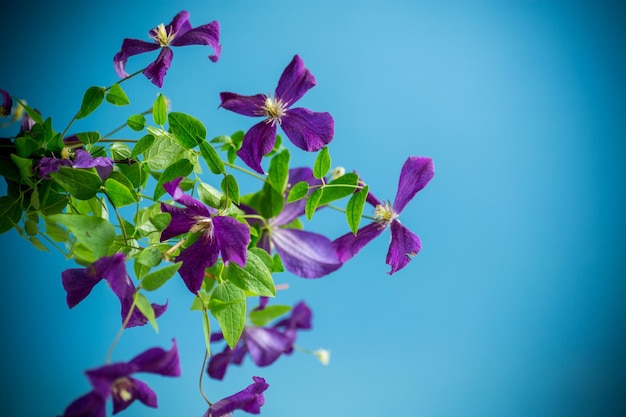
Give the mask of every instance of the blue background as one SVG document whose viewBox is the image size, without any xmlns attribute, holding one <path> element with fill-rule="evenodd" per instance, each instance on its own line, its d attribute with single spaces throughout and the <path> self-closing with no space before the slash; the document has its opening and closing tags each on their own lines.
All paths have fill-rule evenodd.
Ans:
<svg viewBox="0 0 626 417">
<path fill-rule="evenodd" d="M 323 347 L 332 350 L 331 364 L 325 368 L 311 356 L 297 352 L 262 370 L 247 360 L 243 366 L 230 368 L 223 383 L 203 381 L 209 398 L 216 400 L 248 386 L 252 375 L 264 376 L 270 384 L 262 415 L 279 417 L 396 415 L 439 417 L 614 416 L 626 414 L 626 350 L 624 202 L 626 110 L 625 12 L 617 3 L 590 2 L 236 1 L 138 2 L 32 2 L 2 8 L 0 23 L 3 33 L 0 86 L 52 118 L 61 131 L 77 109 L 85 88 L 118 81 L 111 62 L 124 37 L 147 39 L 147 31 L 183 9 L 190 11 L 192 25 L 221 21 L 223 53 L 217 65 L 205 58 L 213 51 L 205 47 L 178 48 L 161 92 L 171 99 L 173 110 L 192 113 L 206 124 L 210 137 L 249 128 L 254 121 L 218 108 L 220 90 L 248 94 L 272 92 L 283 69 L 297 52 L 319 82 L 298 104 L 334 114 L 337 132 L 330 149 L 334 164 L 357 170 L 380 199 L 394 199 L 400 167 L 409 154 L 434 158 L 437 175 L 403 212 L 402 222 L 422 238 L 423 250 L 405 269 L 390 278 L 385 261 L 388 231 L 337 273 L 313 282 L 282 274 L 275 279 L 290 286 L 277 300 L 289 304 L 304 298 L 314 310 L 314 331 L 300 334 L 299 345 L 313 349 Z M 0 236 L 3 260 L 0 287 L 2 415 L 55 415 L 90 388 L 82 370 L 100 366 L 120 323 L 118 301 L 103 283 L 73 311 L 67 308 L 59 273 L 75 264 L 58 253 L 41 253 L 13 232 Z M 154 302 L 170 301 L 157 335 L 148 327 L 126 331 L 114 353 L 114 360 L 127 360 L 151 346 L 170 347 L 172 337 L 178 341 L 184 375 L 178 379 L 141 375 L 158 393 L 160 408 L 153 411 L 138 403 L 123 413 L 127 416 L 201 416 L 207 408 L 196 387 L 204 348 L 199 314 L 187 310 L 192 298 L 178 278 L 153 295 Z M 150 107 L 159 90 L 142 77 L 125 84 L 133 109 L 104 106 L 72 130 L 111 130 L 132 114 Z M 321 230 L 334 237 L 346 232 L 341 214 L 320 213 Z M 141 68 L 157 56 L 153 53 L 129 59 L 128 72 Z M 311 163 L 312 157 L 291 149 L 295 163 Z"/>
</svg>

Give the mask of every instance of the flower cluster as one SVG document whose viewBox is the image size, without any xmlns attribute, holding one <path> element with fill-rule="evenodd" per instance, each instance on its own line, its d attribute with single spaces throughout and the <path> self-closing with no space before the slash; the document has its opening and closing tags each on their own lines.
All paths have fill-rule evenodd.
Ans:
<svg viewBox="0 0 626 417">
<path fill-rule="evenodd" d="M 284 272 L 306 279 L 319 279 L 335 272 L 389 227 L 391 237 L 386 259 L 390 275 L 402 270 L 421 249 L 421 239 L 400 222 L 399 216 L 434 176 L 434 163 L 429 157 L 411 156 L 402 164 L 394 203 L 380 201 L 356 173 L 338 169 L 331 171 L 329 146 L 334 139 L 334 119 L 328 112 L 317 112 L 295 105 L 317 81 L 300 56 L 295 54 L 281 74 L 273 94 L 243 95 L 222 91 L 218 107 L 261 120 L 246 130 L 208 140 L 205 124 L 191 115 L 170 110 L 160 93 L 151 109 L 129 117 L 122 127 L 141 133 L 140 139 L 117 139 L 94 132 L 81 132 L 66 136 L 74 121 L 88 116 L 104 102 L 117 106 L 130 105 L 122 84 L 142 73 L 160 89 L 173 60 L 172 46 L 206 45 L 215 53 L 208 58 L 217 63 L 221 52 L 219 22 L 192 27 L 188 12 L 180 11 L 168 25 L 160 24 L 148 32 L 149 41 L 126 38 L 112 62 L 121 80 L 109 87 L 89 87 L 75 116 L 65 128 L 57 133 L 51 120 L 0 88 L 0 117 L 12 117 L 7 126 L 20 121 L 19 133 L 0 140 L 0 172 L 9 185 L 8 195 L 1 197 L 0 234 L 14 229 L 38 248 L 48 248 L 40 238 L 80 265 L 60 274 L 69 309 L 84 301 L 101 281 L 106 282 L 121 304 L 121 335 L 133 327 L 151 324 L 154 328 L 169 306 L 148 301 L 177 273 L 189 292 L 191 308 L 201 313 L 205 343 L 196 348 L 208 354 L 201 366 L 212 380 L 223 380 L 230 364 L 241 365 L 247 355 L 257 367 L 266 367 L 297 350 L 315 355 L 326 365 L 330 356 L 326 350 L 311 351 L 296 345 L 299 332 L 312 329 L 312 310 L 304 300 L 291 307 L 268 301 L 278 298 L 274 276 Z M 127 362 L 110 363 L 110 355 L 119 337 L 115 338 L 103 366 L 85 371 L 92 390 L 67 405 L 63 417 L 106 416 L 106 402 L 111 398 L 113 415 L 124 410 L 137 400 L 149 407 L 157 407 L 157 394 L 134 374 L 145 373 L 174 377 L 181 375 L 177 343 L 173 340 L 171 349 L 150 348 Z M 224 417 L 236 410 L 259 414 L 269 385 L 260 375 L 246 389 L 212 403 L 199 386 L 208 407 L 204 417 Z M 310 229 L 316 212 L 331 209 L 344 212 L 349 225 L 336 238 Z M 158 50 L 158 57 L 143 69 L 129 75 L 125 70 L 129 57 Z M 316 155 L 313 166 L 290 167 L 290 147 Z M 260 190 L 242 195 L 235 173 L 260 179 Z M 208 355 L 214 343 L 226 344 L 219 353 Z M 259 306 L 248 311 L 249 299 L 259 298 Z M 283 143 L 278 134 L 279 125 L 290 143 Z M 372 216 L 363 211 L 367 202 L 374 207 Z M 373 221 L 359 228 L 362 217 Z M 220 331 L 211 332 L 213 321 Z M 145 118 L 151 113 L 153 125 Z"/>
</svg>

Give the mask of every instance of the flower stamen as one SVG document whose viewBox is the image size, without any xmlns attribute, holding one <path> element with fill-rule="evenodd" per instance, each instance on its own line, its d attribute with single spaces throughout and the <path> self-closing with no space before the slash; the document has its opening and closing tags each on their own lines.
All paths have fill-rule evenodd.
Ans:
<svg viewBox="0 0 626 417">
<path fill-rule="evenodd" d="M 165 47 L 169 46 L 170 42 L 175 38 L 176 34 L 174 33 L 169 33 L 163 23 L 161 23 L 156 28 L 151 31 L 151 35 L 150 37 L 160 44 L 161 47 Z"/>
<path fill-rule="evenodd" d="M 386 225 L 390 223 L 394 219 L 398 217 L 398 214 L 393 211 L 393 205 L 389 202 L 385 202 L 387 203 L 376 205 L 374 212 L 374 216 L 380 224 Z"/>
<path fill-rule="evenodd" d="M 277 121 L 280 125 L 282 116 L 286 113 L 287 109 L 287 104 L 282 101 L 281 99 L 273 97 L 267 97 L 265 102 L 261 109 L 264 115 L 268 117 L 266 122 L 271 123 L 273 127 Z"/>
</svg>

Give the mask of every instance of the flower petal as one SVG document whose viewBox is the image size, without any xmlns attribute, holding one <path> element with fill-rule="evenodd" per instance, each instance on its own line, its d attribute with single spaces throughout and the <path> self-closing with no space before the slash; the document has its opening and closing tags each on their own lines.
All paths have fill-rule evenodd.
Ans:
<svg viewBox="0 0 626 417">
<path fill-rule="evenodd" d="M 71 165 L 75 168 L 95 168 L 99 175 L 102 181 L 106 180 L 112 171 L 113 169 L 113 162 L 110 158 L 106 157 L 93 157 L 88 151 L 81 149 L 77 149 L 75 152 L 76 157 L 75 160 Z"/>
<path fill-rule="evenodd" d="M 330 240 L 322 235 L 302 230 L 282 228 L 277 228 L 272 230 L 271 237 L 273 243 L 286 269 L 296 275 L 305 278 L 318 278 L 328 274 L 340 268 L 342 264 Z"/>
<path fill-rule="evenodd" d="M 2 97 L 2 101 L 0 103 L 0 117 L 5 117 L 10 115 L 13 105 L 12 99 L 10 95 L 6 90 L 0 89 L 0 96 Z"/>
<path fill-rule="evenodd" d="M 274 146 L 276 138 L 276 128 L 275 124 L 263 121 L 250 128 L 246 133 L 243 140 L 241 149 L 236 154 L 251 168 L 260 174 L 264 174 L 263 168 L 261 167 L 260 163 L 264 155 L 270 152 Z"/>
<path fill-rule="evenodd" d="M 281 354 L 291 350 L 293 341 L 277 329 L 260 327 L 246 327 L 244 330 L 244 338 L 246 346 L 255 364 L 262 367 L 270 365 L 278 359 Z"/>
<path fill-rule="evenodd" d="M 167 26 L 166 28 L 169 33 L 175 34 L 175 37 L 181 36 L 188 31 L 191 30 L 192 26 L 189 20 L 190 13 L 184 10 L 177 14 Z M 150 33 L 151 37 L 155 35 L 157 29 L 152 29 Z"/>
<path fill-rule="evenodd" d="M 140 326 L 147 324 L 149 320 L 144 315 L 138 308 L 134 308 L 131 314 L 131 317 L 126 321 L 127 316 L 133 303 L 133 296 L 127 298 L 122 301 L 121 313 L 122 319 L 122 323 L 126 323 L 126 328 L 130 328 Z M 160 317 L 167 309 L 167 303 L 163 305 L 152 303 L 152 307 L 156 318 Z"/>
<path fill-rule="evenodd" d="M 368 243 L 383 232 L 384 227 L 376 222 L 374 222 L 358 230 L 356 235 L 350 232 L 340 237 L 333 241 L 333 245 L 341 262 L 345 262 L 353 257 Z"/>
<path fill-rule="evenodd" d="M 129 57 L 140 54 L 152 51 L 160 48 L 160 45 L 156 43 L 151 43 L 136 39 L 127 39 L 123 39 L 123 43 L 121 49 L 114 57 L 114 67 L 116 72 L 120 78 L 125 78 L 129 75 L 125 70 L 125 65 Z"/>
<path fill-rule="evenodd" d="M 311 152 L 318 151 L 332 141 L 334 134 L 334 121 L 331 115 L 325 112 L 313 112 L 304 108 L 295 108 L 287 111 L 283 116 L 281 126 L 283 130 L 292 143 L 303 150 Z"/>
<path fill-rule="evenodd" d="M 207 369 L 207 372 L 210 377 L 214 379 L 222 380 L 224 377 L 229 364 L 233 362 L 236 357 L 243 357 L 241 353 L 246 354 L 247 349 L 243 343 L 239 343 L 234 349 L 230 349 L 227 345 L 222 352 L 211 356 Z"/>
<path fill-rule="evenodd" d="M 302 97 L 309 89 L 316 85 L 316 80 L 309 70 L 305 68 L 304 63 L 298 55 L 295 55 L 283 72 L 279 80 L 275 93 L 276 97 L 280 99 L 289 107 Z"/>
<path fill-rule="evenodd" d="M 391 275 L 403 268 L 410 262 L 412 256 L 414 256 L 421 250 L 421 243 L 420 238 L 405 227 L 397 220 L 393 220 L 391 223 L 391 241 L 386 259 L 386 263 L 391 266 L 391 271 L 387 272 Z"/>
<path fill-rule="evenodd" d="M 153 408 L 157 408 L 157 397 L 155 392 L 144 382 L 128 376 L 125 381 L 126 383 L 124 387 L 124 396 L 113 393 L 113 415 L 124 410 L 136 400 L 140 400 L 144 404 Z"/>
<path fill-rule="evenodd" d="M 301 301 L 293 307 L 292 311 L 289 317 L 280 321 L 273 326 L 276 327 L 283 327 L 287 329 L 311 329 L 312 327 L 311 318 L 312 320 L 312 311 L 305 302 Z"/>
<path fill-rule="evenodd" d="M 111 288 L 118 298 L 122 301 L 126 298 L 132 297 L 135 290 L 135 288 L 126 271 L 125 261 L 126 263 L 125 255 L 121 253 L 118 253 L 110 257 L 106 256 L 99 259 L 90 266 L 90 268 L 94 267 L 99 276 L 103 277 L 108 283 Z"/>
<path fill-rule="evenodd" d="M 231 217 L 223 216 L 216 216 L 212 218 L 214 225 L 213 234 L 217 241 L 224 262 L 233 262 L 242 267 L 246 264 L 247 247 L 250 241 L 250 232 L 248 226 Z"/>
<path fill-rule="evenodd" d="M 54 172 L 58 172 L 61 166 L 71 166 L 72 164 L 69 159 L 61 159 L 50 157 L 42 157 L 38 163 L 37 162 L 37 166 L 39 173 L 39 177 L 49 180 L 51 179 L 49 175 Z"/>
<path fill-rule="evenodd" d="M 75 400 L 65 409 L 64 414 L 60 417 L 105 417 L 106 413 L 106 398 L 100 395 L 96 391 L 92 391 Z"/>
<path fill-rule="evenodd" d="M 209 59 L 214 62 L 217 62 L 221 53 L 221 46 L 219 43 L 220 28 L 218 20 L 211 23 L 196 27 L 181 34 L 180 32 L 171 42 L 171 46 L 198 45 L 207 45 L 213 48 L 215 55 L 209 55 Z"/>
<path fill-rule="evenodd" d="M 194 212 L 194 215 L 201 214 L 206 217 L 209 217 L 211 213 L 212 213 L 210 209 L 201 202 L 186 194 L 182 190 L 179 185 L 184 178 L 180 177 L 168 182 L 163 185 L 164 189 L 170 194 L 175 201 L 179 203 L 184 205 L 189 208 L 194 208 L 198 209 L 198 213 Z"/>
<path fill-rule="evenodd" d="M 415 195 L 419 191 L 425 187 L 434 175 L 434 166 L 431 158 L 414 156 L 408 158 L 402 168 L 400 175 L 398 189 L 393 206 L 395 212 L 399 214 L 407 204 Z"/>
<path fill-rule="evenodd" d="M 204 417 L 223 417 L 238 409 L 253 414 L 260 414 L 260 408 L 265 402 L 263 393 L 269 386 L 263 378 L 259 377 L 253 377 L 254 383 L 243 390 L 235 394 L 225 398 L 217 402 L 210 406 Z"/>
<path fill-rule="evenodd" d="M 257 117 L 266 116 L 266 112 L 262 109 L 266 102 L 267 96 L 260 94 L 249 96 L 238 95 L 238 94 L 227 92 L 222 92 L 220 95 L 221 102 L 220 106 L 226 109 L 245 116 Z"/>
<path fill-rule="evenodd" d="M 195 225 L 197 221 L 194 217 L 190 209 L 177 207 L 165 203 L 161 203 L 161 212 L 168 213 L 171 215 L 171 220 L 166 229 L 162 232 L 160 240 L 164 241 L 176 236 L 178 236 L 188 232 Z"/>
<path fill-rule="evenodd" d="M 161 88 L 163 84 L 164 77 L 171 64 L 173 57 L 173 51 L 168 47 L 163 47 L 156 60 L 149 64 L 143 72 L 146 77 L 154 84 L 158 87 Z"/>
<path fill-rule="evenodd" d="M 197 294 L 203 282 L 205 269 L 215 264 L 218 258 L 219 250 L 217 240 L 207 234 L 203 234 L 192 245 L 182 251 L 175 260 L 178 262 L 182 261 L 182 264 L 178 271 L 187 287 L 193 294 Z"/>
<path fill-rule="evenodd" d="M 152 348 L 138 355 L 129 362 L 134 368 L 134 372 L 145 372 L 168 376 L 180 376 L 180 369 L 179 356 L 175 339 L 172 339 L 172 347 L 167 351 L 161 348 Z"/>
</svg>

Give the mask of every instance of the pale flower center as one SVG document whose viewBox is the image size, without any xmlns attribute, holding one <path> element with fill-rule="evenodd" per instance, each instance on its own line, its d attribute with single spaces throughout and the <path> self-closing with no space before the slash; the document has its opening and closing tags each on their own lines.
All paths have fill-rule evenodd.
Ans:
<svg viewBox="0 0 626 417">
<path fill-rule="evenodd" d="M 211 236 L 212 235 L 213 225 L 211 218 L 207 217 L 198 216 L 193 219 L 197 222 L 190 228 L 190 232 L 194 233 L 197 232 Z"/>
<path fill-rule="evenodd" d="M 121 377 L 113 382 L 111 389 L 113 396 L 119 398 L 123 401 L 126 402 L 132 399 L 132 392 L 133 384 L 129 379 L 125 377 Z"/>
<path fill-rule="evenodd" d="M 267 97 L 265 102 L 261 109 L 262 109 L 264 115 L 268 117 L 267 122 L 274 125 L 277 121 L 280 125 L 282 116 L 284 115 L 287 109 L 287 105 L 281 100 L 277 98 L 271 97 Z"/>
<path fill-rule="evenodd" d="M 167 47 L 174 38 L 176 33 L 168 33 L 167 29 L 163 23 L 162 23 L 157 26 L 154 36 L 151 36 L 155 41 L 159 43 L 161 47 Z"/>
<path fill-rule="evenodd" d="M 391 203 L 387 202 L 386 203 L 377 205 L 374 211 L 374 216 L 378 222 L 385 225 L 389 223 L 394 219 L 399 216 L 393 210 Z"/>
</svg>

